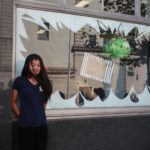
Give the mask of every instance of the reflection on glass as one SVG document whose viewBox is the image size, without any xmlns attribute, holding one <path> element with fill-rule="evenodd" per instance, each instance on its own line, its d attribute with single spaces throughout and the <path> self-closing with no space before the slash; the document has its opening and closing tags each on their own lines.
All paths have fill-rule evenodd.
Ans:
<svg viewBox="0 0 150 150">
<path fill-rule="evenodd" d="M 45 22 L 44 23 L 47 28 L 47 30 L 39 25 L 38 28 L 37 35 L 38 33 L 38 40 L 49 40 L 49 23 Z"/>
<path fill-rule="evenodd" d="M 5 97 L 5 95 L 8 99 L 8 95 L 7 94 L 4 94 L 3 96 L 3 92 L 5 93 L 5 91 L 7 91 L 11 89 L 11 83 L 10 79 L 11 80 L 12 68 L 11 64 L 12 62 L 11 51 L 11 47 L 12 41 L 11 39 L 3 38 L 3 35 L 0 39 L 0 54 L 1 52 L 0 59 L 0 94 L 2 94 L 2 95 L 0 95 L 2 101 L 1 101 L 2 103 L 3 99 L 2 97 L 4 97 L 6 101 L 7 103 L 7 101 Z M 1 102 L 0 104 L 1 106 Z"/>
<path fill-rule="evenodd" d="M 6 124 L 10 123 L 11 119 L 11 102 L 10 104 L 11 99 L 11 95 L 12 77 L 12 44 L 12 39 L 8 38 L 5 38 L 1 33 L 0 42 L 0 118 L 2 124 Z"/>
<path fill-rule="evenodd" d="M 130 98 L 132 102 L 137 103 L 139 100 L 135 92 L 133 92 L 130 94 Z"/>
<path fill-rule="evenodd" d="M 81 8 L 95 10 L 101 10 L 102 8 L 102 1 L 100 0 L 66 0 L 66 4 L 72 6 L 73 6 L 77 8 Z"/>
<path fill-rule="evenodd" d="M 147 17 L 145 18 L 150 17 L 150 1 L 148 0 L 141 0 L 141 16 L 143 17 Z"/>
<path fill-rule="evenodd" d="M 134 3 L 135 0 L 104 0 L 104 10 L 110 12 L 119 13 L 123 14 L 134 15 L 135 11 L 135 7 L 134 5 L 135 1 Z"/>
<path fill-rule="evenodd" d="M 148 53 L 150 30 L 149 26 L 135 24 L 102 19 L 58 13 L 24 9 L 19 9 L 17 13 L 21 22 L 17 24 L 17 36 L 16 55 L 16 65 L 17 75 L 19 75 L 20 61 L 21 57 L 23 61 L 27 55 L 34 52 L 40 54 L 48 67 L 48 73 L 54 88 L 51 100 L 48 104 L 49 108 L 62 108 L 95 107 L 111 107 L 130 106 L 134 106 L 135 104 L 130 98 L 131 92 L 138 96 L 138 101 L 136 105 L 150 105 L 149 98 L 149 93 L 146 87 L 148 79 L 148 68 L 149 62 Z M 50 36 L 50 40 L 37 40 L 37 36 L 38 26 L 41 26 L 45 31 L 49 31 Z M 70 69 L 70 83 L 68 80 L 68 61 L 71 61 Z M 70 90 L 70 96 L 67 100 L 67 84 L 69 84 Z M 70 60 L 68 60 L 69 46 L 71 40 L 71 55 Z M 45 19 L 49 25 L 49 30 L 45 24 Z M 145 95 L 141 94 L 144 90 Z"/>
</svg>

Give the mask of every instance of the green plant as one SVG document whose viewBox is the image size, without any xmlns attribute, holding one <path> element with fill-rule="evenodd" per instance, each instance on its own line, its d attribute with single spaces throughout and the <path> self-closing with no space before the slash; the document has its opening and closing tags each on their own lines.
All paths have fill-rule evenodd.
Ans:
<svg viewBox="0 0 150 150">
<path fill-rule="evenodd" d="M 105 53 L 109 53 L 111 57 L 112 55 L 113 57 L 121 59 L 126 58 L 130 55 L 131 49 L 129 44 L 128 41 L 122 38 L 113 38 L 107 42 L 106 43 L 103 47 L 102 51 Z"/>
</svg>

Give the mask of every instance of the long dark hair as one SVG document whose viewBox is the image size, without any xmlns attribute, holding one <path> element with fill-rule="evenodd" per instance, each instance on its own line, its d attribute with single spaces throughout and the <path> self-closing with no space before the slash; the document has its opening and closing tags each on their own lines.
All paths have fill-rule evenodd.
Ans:
<svg viewBox="0 0 150 150">
<path fill-rule="evenodd" d="M 28 77 L 26 78 L 34 77 L 38 82 L 43 90 L 44 96 L 44 101 L 42 102 L 47 102 L 50 96 L 51 96 L 52 90 L 52 85 L 47 75 L 44 65 L 42 58 L 39 55 L 35 54 L 30 54 L 26 59 L 24 65 L 21 76 Z M 39 72 L 38 76 L 34 76 L 31 71 L 29 67 L 29 64 L 32 63 L 33 60 L 39 60 L 41 69 L 40 74 Z"/>
</svg>

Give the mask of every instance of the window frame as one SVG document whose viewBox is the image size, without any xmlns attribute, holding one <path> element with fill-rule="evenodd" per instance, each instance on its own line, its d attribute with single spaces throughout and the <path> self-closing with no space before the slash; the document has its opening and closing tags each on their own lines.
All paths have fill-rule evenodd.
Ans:
<svg viewBox="0 0 150 150">
<path fill-rule="evenodd" d="M 27 1 L 14 0 L 14 4 L 13 5 L 14 9 L 13 26 L 13 49 L 12 70 L 12 79 L 16 78 L 15 77 L 15 62 L 16 42 L 16 16 L 16 12 L 17 8 L 25 8 L 32 9 L 49 11 L 56 12 L 60 12 L 70 14 L 86 16 L 93 17 L 97 17 L 102 18 L 119 21 L 123 21 L 125 22 L 141 24 L 150 26 L 150 20 L 146 18 L 141 18 L 139 15 L 139 11 L 137 12 L 139 8 L 140 0 L 138 0 L 138 4 L 135 4 L 136 6 L 135 16 L 131 16 L 122 14 L 114 14 L 100 11 L 100 12 L 89 11 L 89 10 L 78 9 L 64 5 L 63 0 L 59 0 L 59 4 L 50 4 L 42 2 L 34 1 L 35 2 Z M 103 108 L 89 108 L 59 109 L 47 109 L 46 111 L 47 119 L 53 120 L 56 119 L 66 119 L 83 118 L 104 117 L 124 116 L 139 115 L 150 115 L 150 107 L 148 106 L 135 106 L 133 107 L 122 107 L 116 108 L 118 107 L 113 107 L 107 108 L 109 107 Z"/>
</svg>

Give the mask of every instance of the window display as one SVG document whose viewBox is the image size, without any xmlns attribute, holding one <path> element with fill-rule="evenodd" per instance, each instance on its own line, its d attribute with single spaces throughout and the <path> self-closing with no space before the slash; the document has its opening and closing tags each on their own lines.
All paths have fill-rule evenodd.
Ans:
<svg viewBox="0 0 150 150">
<path fill-rule="evenodd" d="M 48 68 L 48 74 L 53 84 L 53 93 L 48 104 L 47 109 L 70 108 L 84 108 L 107 107 L 117 107 L 140 106 L 150 106 L 149 79 L 149 57 L 150 55 L 148 51 L 150 44 L 150 27 L 145 25 L 116 21 L 90 17 L 73 15 L 69 14 L 19 8 L 17 10 L 16 39 L 16 71 L 15 75 L 19 76 L 26 57 L 31 53 L 37 53 L 43 58 L 44 62 Z M 43 30 L 49 40 L 38 40 L 37 37 L 40 32 L 39 29 Z"/>
</svg>

